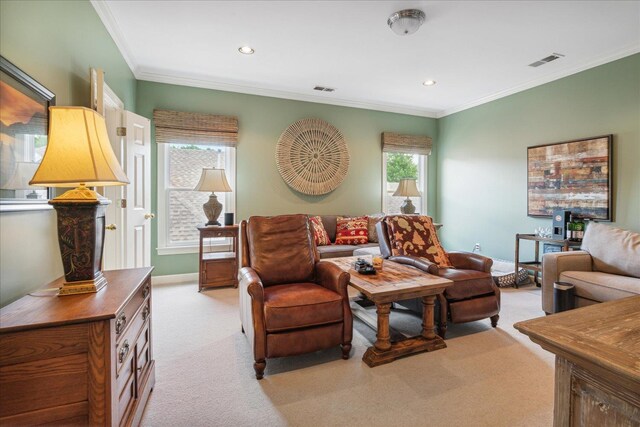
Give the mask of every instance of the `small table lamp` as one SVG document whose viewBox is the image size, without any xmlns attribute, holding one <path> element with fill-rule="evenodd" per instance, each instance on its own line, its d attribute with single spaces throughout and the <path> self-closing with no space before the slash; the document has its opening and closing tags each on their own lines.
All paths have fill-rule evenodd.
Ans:
<svg viewBox="0 0 640 427">
<path fill-rule="evenodd" d="M 120 166 L 109 141 L 104 118 L 95 111 L 81 107 L 50 107 L 50 116 L 48 142 L 45 154 L 38 169 L 29 184 L 36 184 L 48 187 L 78 187 L 48 201 L 57 211 L 58 236 L 65 276 L 65 281 L 58 294 L 63 295 L 96 292 L 108 284 L 101 271 L 105 229 L 105 210 L 110 201 L 86 186 L 98 186 L 127 185 L 129 181 Z"/>
<path fill-rule="evenodd" d="M 1 189 L 14 190 L 32 190 L 32 192 L 26 195 L 26 199 L 36 199 L 39 197 L 35 190 L 42 190 L 46 187 L 29 186 L 29 182 L 38 168 L 39 164 L 34 162 L 17 162 L 13 173 L 11 177 Z"/>
<path fill-rule="evenodd" d="M 397 189 L 393 195 L 394 196 L 398 196 L 407 197 L 400 209 L 403 214 L 414 214 L 416 209 L 409 197 L 420 197 L 421 195 L 417 188 L 416 179 L 401 179 Z"/>
<path fill-rule="evenodd" d="M 223 169 L 209 168 L 203 168 L 200 180 L 194 189 L 197 191 L 212 191 L 207 202 L 203 204 L 203 209 L 208 220 L 207 225 L 221 225 L 217 220 L 222 210 L 222 205 L 217 199 L 215 192 L 231 192 L 232 190 L 228 183 Z"/>
</svg>

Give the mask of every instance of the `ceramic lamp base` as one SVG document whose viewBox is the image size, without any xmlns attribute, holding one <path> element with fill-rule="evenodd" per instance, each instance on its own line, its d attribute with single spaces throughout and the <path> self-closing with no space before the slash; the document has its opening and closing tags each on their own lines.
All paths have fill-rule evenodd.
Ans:
<svg viewBox="0 0 640 427">
<path fill-rule="evenodd" d="M 400 209 L 402 214 L 414 214 L 416 210 L 416 209 L 412 202 L 408 197 L 401 206 Z"/>
<path fill-rule="evenodd" d="M 208 221 L 205 225 L 221 225 L 218 218 L 223 208 L 222 204 L 217 200 L 217 196 L 212 192 L 207 202 L 203 204 L 203 209 Z"/>
</svg>

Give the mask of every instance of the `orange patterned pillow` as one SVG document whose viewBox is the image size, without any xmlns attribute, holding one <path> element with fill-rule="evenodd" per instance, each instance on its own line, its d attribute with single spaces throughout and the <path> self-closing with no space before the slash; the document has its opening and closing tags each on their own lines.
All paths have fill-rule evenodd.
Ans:
<svg viewBox="0 0 640 427">
<path fill-rule="evenodd" d="M 309 217 L 311 224 L 315 242 L 317 246 L 331 245 L 331 242 L 327 232 L 325 229 L 320 216 L 311 216 Z"/>
<path fill-rule="evenodd" d="M 441 267 L 453 267 L 448 256 L 440 244 L 436 231 L 431 218 L 427 216 L 403 215 L 393 215 L 385 218 L 388 228 L 389 237 L 391 244 L 392 255 L 397 256 L 406 255 L 419 257 L 423 257 Z"/>
<path fill-rule="evenodd" d="M 355 217 L 351 218 L 337 217 L 336 238 L 335 245 L 356 245 L 368 243 L 368 216 L 362 216 L 360 217 Z"/>
</svg>

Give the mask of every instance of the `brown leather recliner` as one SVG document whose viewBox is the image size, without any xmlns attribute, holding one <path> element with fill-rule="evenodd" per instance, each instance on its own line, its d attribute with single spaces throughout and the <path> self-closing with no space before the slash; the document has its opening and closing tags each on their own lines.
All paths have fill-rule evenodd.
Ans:
<svg viewBox="0 0 640 427">
<path fill-rule="evenodd" d="M 493 261 L 489 258 L 474 253 L 462 252 L 446 252 L 454 268 L 442 268 L 423 257 L 407 256 L 392 256 L 391 243 L 386 222 L 382 220 L 376 225 L 378 233 L 381 253 L 383 257 L 396 262 L 413 266 L 428 273 L 452 280 L 455 284 L 445 289 L 444 294 L 439 294 L 438 298 L 440 315 L 438 321 L 439 335 L 445 339 L 448 319 L 453 323 L 464 323 L 489 318 L 493 327 L 497 326 L 500 308 L 500 290 L 495 284 L 490 272 Z M 417 305 L 408 301 L 399 303 L 413 309 L 421 308 L 422 304 Z"/>
<path fill-rule="evenodd" d="M 347 291 L 350 275 L 331 263 L 319 261 L 307 215 L 284 215 L 272 217 L 254 217 L 240 223 L 241 255 L 241 268 L 239 274 L 240 311 L 242 326 L 252 345 L 255 359 L 254 367 L 257 379 L 262 379 L 267 358 L 297 355 L 335 346 L 342 345 L 342 359 L 348 359 L 351 346 L 353 322 Z"/>
</svg>

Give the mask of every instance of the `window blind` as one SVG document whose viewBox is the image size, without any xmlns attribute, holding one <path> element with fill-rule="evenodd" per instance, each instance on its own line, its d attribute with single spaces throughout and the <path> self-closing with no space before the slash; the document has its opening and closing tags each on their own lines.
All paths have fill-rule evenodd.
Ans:
<svg viewBox="0 0 640 427">
<path fill-rule="evenodd" d="M 236 147 L 238 139 L 238 121 L 236 116 L 226 116 L 200 113 L 182 112 L 155 109 L 154 113 L 155 135 L 156 143 L 181 143 L 204 144 L 212 144 L 231 147 Z"/>
<path fill-rule="evenodd" d="M 407 135 L 390 132 L 383 132 L 381 135 L 383 152 L 397 152 L 411 154 L 430 155 L 432 148 L 432 140 L 430 137 L 417 135 Z"/>
</svg>

